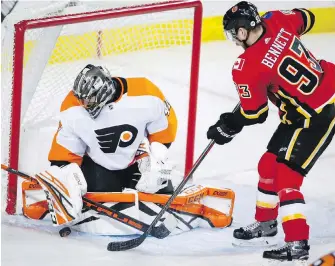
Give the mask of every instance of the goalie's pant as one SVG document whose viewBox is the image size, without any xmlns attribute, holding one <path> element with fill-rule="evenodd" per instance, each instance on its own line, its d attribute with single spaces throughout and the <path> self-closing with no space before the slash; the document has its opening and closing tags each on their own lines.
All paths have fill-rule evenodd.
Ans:
<svg viewBox="0 0 335 266">
<path fill-rule="evenodd" d="M 317 123 L 311 124 L 309 128 L 297 128 L 283 124 L 280 124 L 270 141 L 267 148 L 268 150 L 261 158 L 258 166 L 259 178 L 255 219 L 258 221 L 266 221 L 276 219 L 278 215 L 278 207 L 280 210 L 280 214 L 286 242 L 291 241 L 303 240 L 309 238 L 309 229 L 304 211 L 305 200 L 300 189 L 304 178 L 330 143 L 335 133 L 335 116 L 327 122 L 329 123 Z"/>
<path fill-rule="evenodd" d="M 125 169 L 112 171 L 112 170 L 107 169 L 100 165 L 96 163 L 88 156 L 84 156 L 81 168 L 87 183 L 87 192 L 121 192 L 125 188 L 129 188 L 134 189 L 137 183 L 141 176 L 137 163 L 132 164 Z"/>
</svg>

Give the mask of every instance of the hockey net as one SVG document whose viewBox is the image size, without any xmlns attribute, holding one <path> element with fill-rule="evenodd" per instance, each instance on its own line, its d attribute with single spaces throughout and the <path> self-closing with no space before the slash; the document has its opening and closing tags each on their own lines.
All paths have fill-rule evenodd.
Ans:
<svg viewBox="0 0 335 266">
<path fill-rule="evenodd" d="M 145 76 L 158 85 L 175 108 L 179 121 L 179 128 L 176 143 L 171 149 L 176 161 L 182 162 L 179 170 L 189 170 L 193 160 L 195 121 L 201 33 L 202 8 L 199 0 L 190 1 L 173 1 L 119 8 L 112 8 L 107 5 L 90 7 L 85 2 L 58 6 L 53 9 L 32 14 L 30 18 L 25 12 L 24 19 L 8 23 L 6 34 L 2 41 L 2 58 L 1 73 L 2 77 L 1 108 L 2 162 L 13 168 L 29 173 L 34 173 L 46 169 L 49 165 L 47 158 L 53 136 L 57 128 L 60 103 L 72 87 L 75 77 L 84 66 L 89 63 L 106 66 L 114 76 Z M 16 176 L 2 172 L 2 207 L 10 214 L 21 212 L 20 205 L 21 194 L 18 189 L 20 185 Z"/>
</svg>

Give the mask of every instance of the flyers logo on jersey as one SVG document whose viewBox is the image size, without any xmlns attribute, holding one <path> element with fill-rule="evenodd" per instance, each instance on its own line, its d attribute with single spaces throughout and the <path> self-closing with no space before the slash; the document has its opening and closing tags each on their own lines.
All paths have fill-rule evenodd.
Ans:
<svg viewBox="0 0 335 266">
<path fill-rule="evenodd" d="M 104 153 L 115 153 L 116 149 L 120 147 L 124 148 L 129 146 L 134 142 L 136 138 L 138 133 L 138 129 L 133 126 L 128 124 L 124 124 L 124 125 L 113 126 L 111 127 L 95 130 L 100 148 Z"/>
<path fill-rule="evenodd" d="M 239 58 L 235 61 L 235 62 L 233 66 L 233 70 L 234 69 L 241 71 L 245 62 L 245 59 Z"/>
</svg>

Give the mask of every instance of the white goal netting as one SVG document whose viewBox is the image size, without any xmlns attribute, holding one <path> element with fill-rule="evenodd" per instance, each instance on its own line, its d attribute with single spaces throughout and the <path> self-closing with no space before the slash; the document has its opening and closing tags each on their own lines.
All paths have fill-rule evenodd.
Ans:
<svg viewBox="0 0 335 266">
<path fill-rule="evenodd" d="M 84 2 L 69 3 L 63 2 L 31 11 L 25 10 L 9 15 L 6 24 L 6 30 L 2 40 L 1 88 L 2 154 L 2 163 L 7 164 L 11 150 L 10 139 L 12 132 L 12 106 L 16 99 L 13 98 L 13 75 L 21 75 L 17 72 L 13 74 L 13 68 L 15 64 L 13 50 L 20 49 L 14 39 L 14 24 L 23 19 L 50 17 L 56 15 L 75 14 L 86 12 L 82 17 L 87 17 L 81 22 L 26 30 L 24 37 L 24 48 L 22 82 L 22 100 L 20 106 L 15 108 L 21 108 L 20 132 L 18 141 L 20 145 L 18 166 L 20 170 L 29 173 L 34 173 L 45 169 L 49 165 L 47 157 L 53 135 L 58 125 L 58 114 L 61 102 L 72 87 L 75 78 L 79 71 L 88 63 L 106 66 L 114 76 L 145 76 L 157 84 L 175 107 L 178 117 L 182 117 L 177 138 L 180 148 L 175 147 L 176 160 L 180 162 L 181 169 L 184 163 L 187 132 L 187 122 L 192 50 L 194 8 L 188 8 L 128 16 L 107 18 L 100 20 L 88 19 L 91 11 L 104 10 L 115 7 L 113 3 L 104 4 L 97 2 L 93 7 Z M 7 193 L 8 175 L 2 172 L 2 207 L 4 207 L 8 197 Z M 21 194 L 19 189 L 17 200 L 20 201 Z"/>
</svg>

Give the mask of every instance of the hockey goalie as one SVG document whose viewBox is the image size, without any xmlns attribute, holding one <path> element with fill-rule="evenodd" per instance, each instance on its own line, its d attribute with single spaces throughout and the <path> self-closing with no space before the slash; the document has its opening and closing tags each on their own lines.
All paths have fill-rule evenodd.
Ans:
<svg viewBox="0 0 335 266">
<path fill-rule="evenodd" d="M 177 120 L 175 112 L 158 87 L 146 78 L 129 78 L 113 77 L 105 67 L 88 65 L 76 77 L 73 88 L 65 98 L 61 106 L 59 127 L 54 137 L 49 154 L 50 168 L 36 175 L 39 184 L 28 181 L 22 182 L 23 214 L 30 219 L 51 219 L 55 226 L 70 226 L 75 230 L 104 235 L 126 235 L 140 233 L 137 229 L 86 208 L 83 204 L 82 196 L 103 204 L 149 225 L 168 200 L 174 189 L 181 181 L 183 177 L 177 172 L 167 160 L 169 147 L 175 139 L 177 128 Z M 198 227 L 226 227 L 231 224 L 234 201 L 234 192 L 229 189 L 222 189 L 198 185 L 189 185 L 176 198 L 161 220 L 162 223 L 166 223 L 172 235 Z"/>
</svg>

